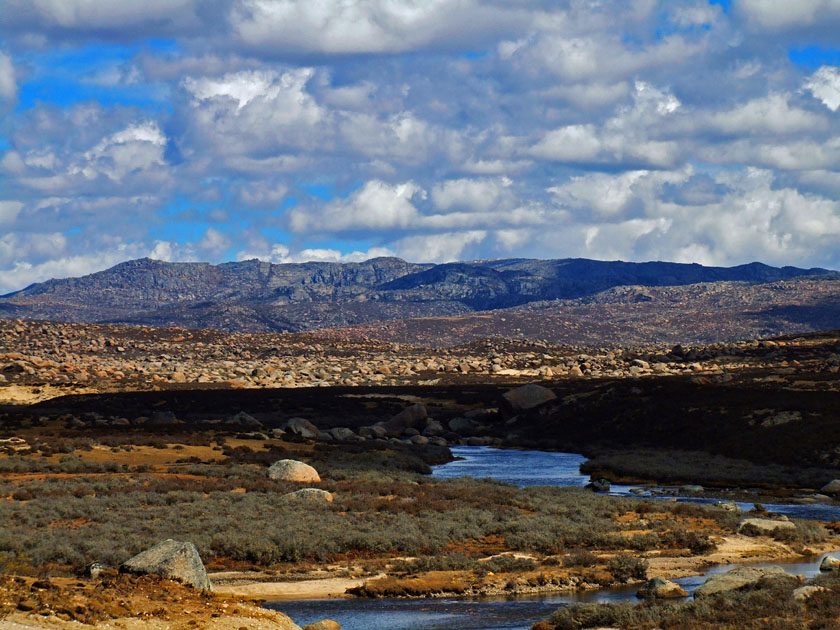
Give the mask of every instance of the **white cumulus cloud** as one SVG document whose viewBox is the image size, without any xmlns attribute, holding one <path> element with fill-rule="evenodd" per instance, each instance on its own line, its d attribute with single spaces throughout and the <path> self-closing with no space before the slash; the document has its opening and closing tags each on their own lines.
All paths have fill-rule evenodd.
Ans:
<svg viewBox="0 0 840 630">
<path fill-rule="evenodd" d="M 804 87 L 811 92 L 814 97 L 819 100 L 830 110 L 836 112 L 840 107 L 840 68 L 832 66 L 822 66 L 804 82 Z"/>
</svg>

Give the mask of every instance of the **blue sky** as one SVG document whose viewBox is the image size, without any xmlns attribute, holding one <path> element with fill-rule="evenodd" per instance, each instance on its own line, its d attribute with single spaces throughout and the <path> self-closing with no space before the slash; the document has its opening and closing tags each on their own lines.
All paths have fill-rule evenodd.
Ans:
<svg viewBox="0 0 840 630">
<path fill-rule="evenodd" d="M 422 261 L 528 256 L 695 262 L 728 266 L 756 260 L 779 265 L 840 267 L 840 0 L 518 0 L 325 0 L 319 3 L 279 0 L 0 0 L 0 294 L 44 279 L 94 272 L 130 258 L 146 256 L 169 260 L 355 261 L 386 254 Z"/>
</svg>

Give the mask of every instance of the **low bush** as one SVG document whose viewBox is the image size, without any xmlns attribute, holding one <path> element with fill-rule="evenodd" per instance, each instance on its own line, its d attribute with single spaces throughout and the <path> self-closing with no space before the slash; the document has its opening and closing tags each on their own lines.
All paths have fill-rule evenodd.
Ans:
<svg viewBox="0 0 840 630">
<path fill-rule="evenodd" d="M 648 563 L 643 559 L 625 554 L 620 554 L 610 559 L 607 565 L 608 572 L 613 576 L 616 581 L 623 582 L 627 582 L 632 579 L 639 580 L 643 580 L 647 578 Z"/>
</svg>

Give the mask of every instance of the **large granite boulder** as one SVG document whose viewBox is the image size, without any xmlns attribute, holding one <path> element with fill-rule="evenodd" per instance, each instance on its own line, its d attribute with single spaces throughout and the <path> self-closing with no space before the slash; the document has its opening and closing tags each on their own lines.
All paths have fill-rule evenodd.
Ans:
<svg viewBox="0 0 840 630">
<path fill-rule="evenodd" d="M 539 406 L 556 399 L 557 397 L 552 391 L 545 387 L 532 383 L 511 390 L 507 392 L 502 396 L 512 410 L 516 412 L 528 410 Z"/>
<path fill-rule="evenodd" d="M 398 437 L 402 435 L 405 430 L 410 428 L 422 431 L 428 424 L 428 413 L 426 407 L 423 403 L 417 403 L 404 409 L 387 421 L 380 424 L 388 436 L 393 437 Z"/>
<path fill-rule="evenodd" d="M 727 592 L 738 590 L 745 587 L 758 585 L 761 581 L 770 580 L 785 579 L 796 580 L 795 576 L 786 572 L 781 568 L 776 566 L 766 567 L 751 567 L 747 566 L 733 569 L 725 573 L 711 576 L 700 586 L 694 591 L 694 598 L 708 597 Z"/>
<path fill-rule="evenodd" d="M 166 578 L 180 581 L 201 590 L 212 591 L 212 586 L 202 561 L 194 545 L 190 542 L 180 542 L 169 538 L 159 543 L 153 547 L 132 557 L 121 565 L 120 570 L 124 572 L 138 574 L 154 574 Z"/>
<path fill-rule="evenodd" d="M 750 536 L 771 535 L 778 530 L 784 530 L 793 531 L 797 528 L 793 522 L 787 521 L 759 518 L 748 518 L 741 521 L 736 529 L 737 533 Z"/>
<path fill-rule="evenodd" d="M 679 585 L 662 577 L 655 577 L 644 584 L 637 592 L 637 597 L 641 599 L 674 599 L 687 597 L 688 593 Z"/>
<path fill-rule="evenodd" d="M 320 477 L 316 469 L 309 465 L 296 460 L 285 459 L 279 460 L 270 466 L 267 473 L 269 478 L 274 480 L 306 483 L 321 482 Z"/>
</svg>

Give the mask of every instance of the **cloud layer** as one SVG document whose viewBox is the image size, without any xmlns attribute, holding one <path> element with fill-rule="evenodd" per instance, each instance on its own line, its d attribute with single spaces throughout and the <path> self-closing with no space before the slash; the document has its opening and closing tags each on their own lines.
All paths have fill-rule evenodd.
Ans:
<svg viewBox="0 0 840 630">
<path fill-rule="evenodd" d="M 127 258 L 147 255 L 168 259 L 358 260 L 383 254 L 430 261 L 511 256 L 659 259 L 729 265 L 751 261 L 840 268 L 840 10 L 837 0 L 629 1 L 376 0 L 304 2 L 293 0 L 149 0 L 144 3 L 78 0 L 0 0 L 0 293 L 35 281 L 97 270 Z"/>
</svg>

